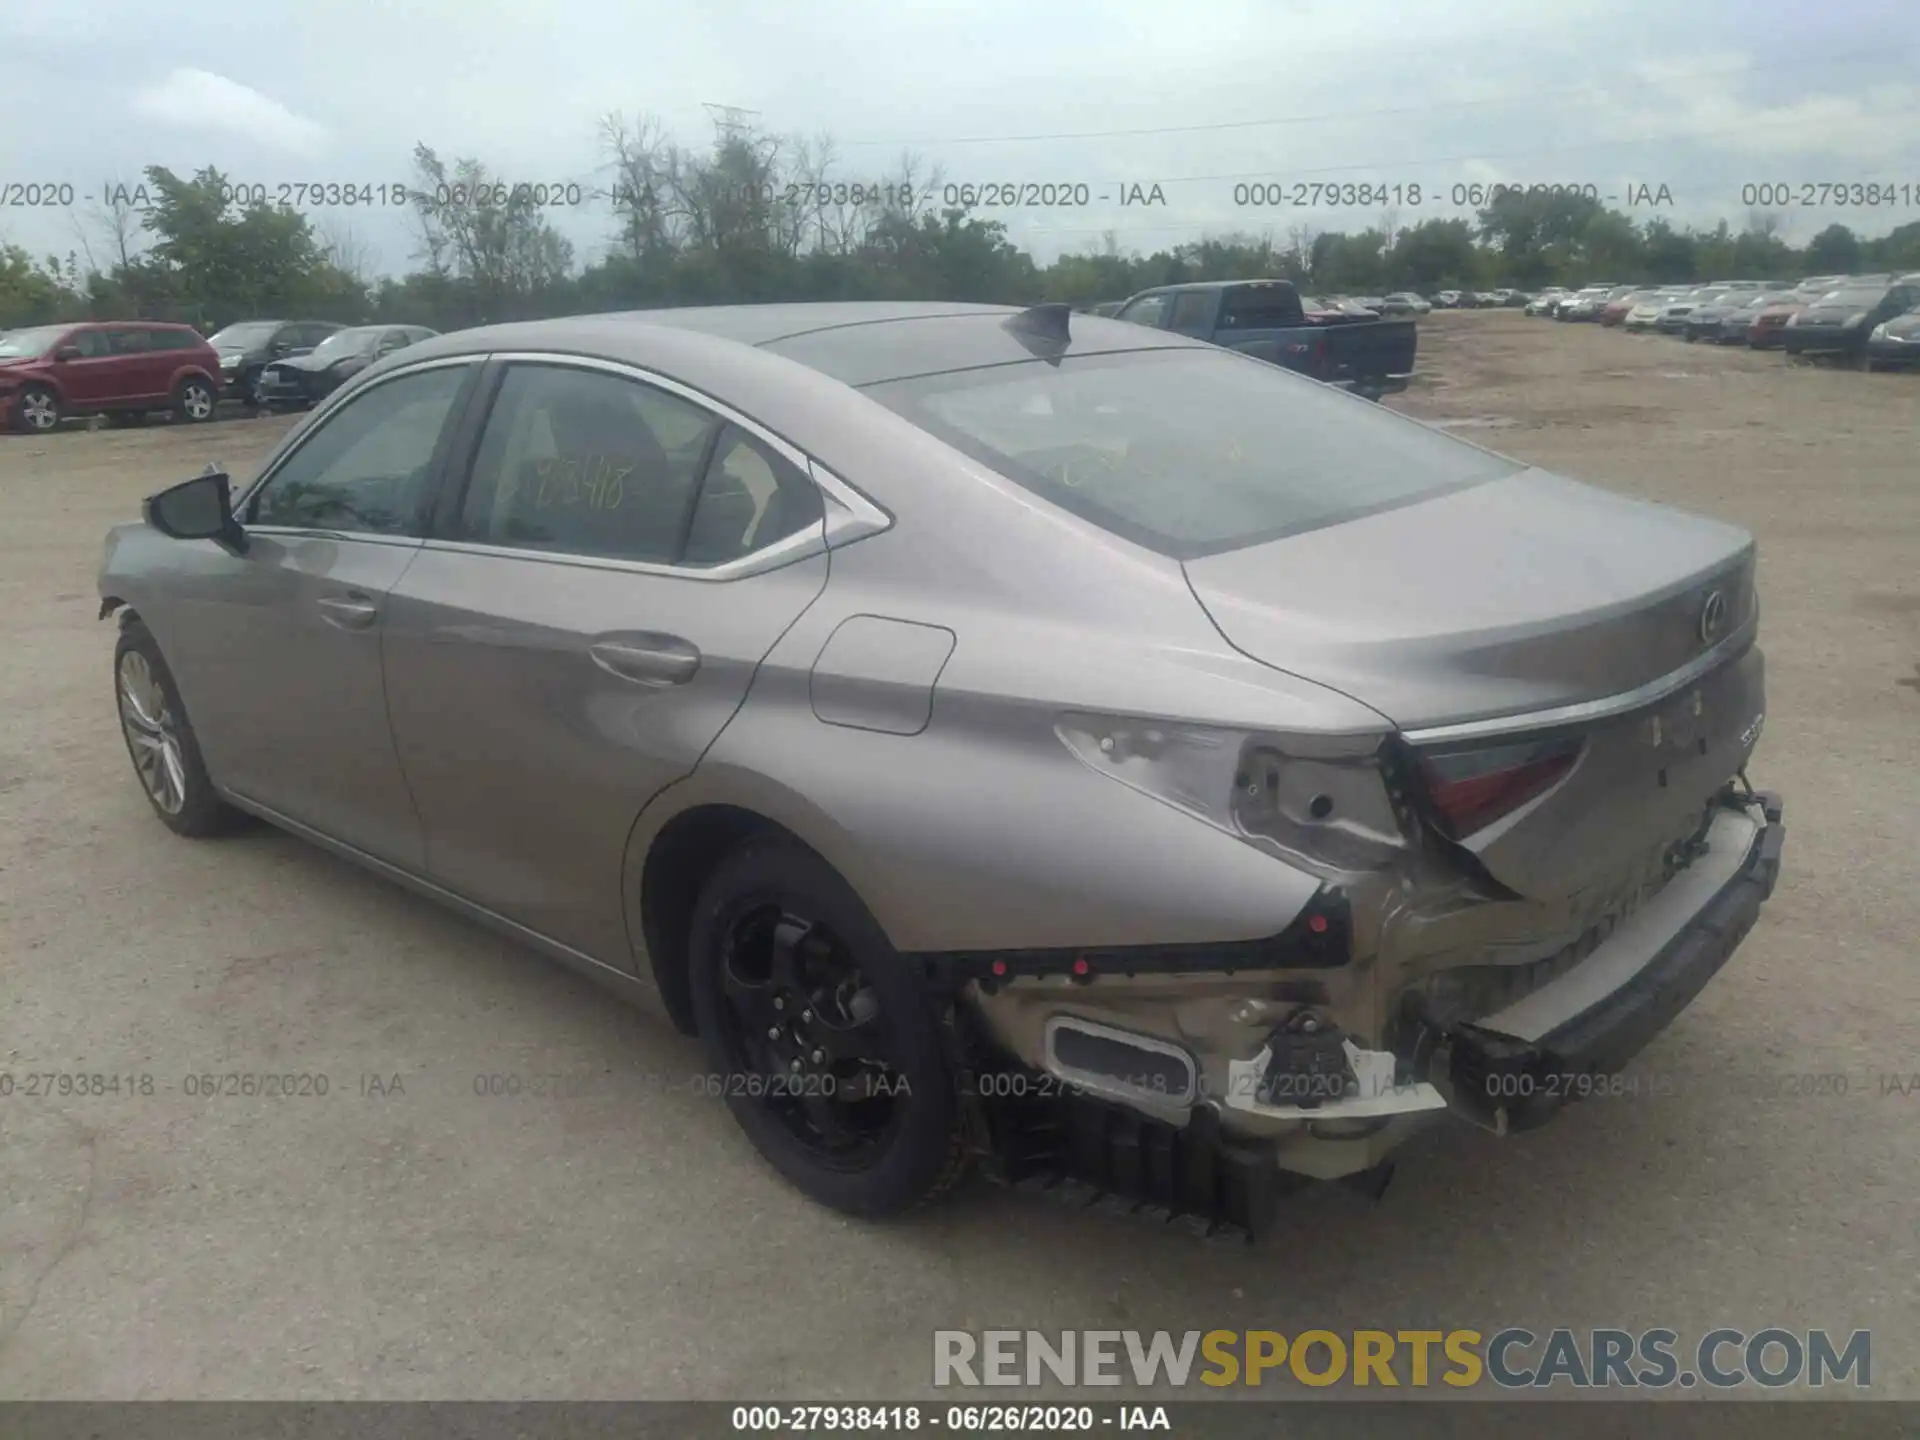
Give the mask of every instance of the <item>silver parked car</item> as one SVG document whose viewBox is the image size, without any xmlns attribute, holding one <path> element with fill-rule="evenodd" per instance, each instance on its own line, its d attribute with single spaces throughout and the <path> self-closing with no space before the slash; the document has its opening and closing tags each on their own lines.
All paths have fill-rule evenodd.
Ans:
<svg viewBox="0 0 1920 1440">
<path fill-rule="evenodd" d="M 1263 1229 L 1282 1175 L 1372 1179 L 1413 1127 L 1447 1111 L 1501 1133 L 1529 1127 L 1616 1074 L 1724 965 L 1773 889 L 1783 838 L 1779 802 L 1745 783 L 1765 712 L 1752 539 L 1744 532 L 1547 474 L 1275 367 L 1165 331 L 1039 307 L 875 303 L 689 309 L 506 325 L 431 338 L 375 364 L 323 401 L 237 493 L 215 472 L 163 489 L 105 541 L 101 615 L 117 613 L 116 700 L 137 778 L 166 826 L 199 837 L 249 811 L 525 940 L 697 1032 L 714 1085 L 764 1155 L 807 1194 L 860 1215 L 896 1212 L 951 1186 L 977 1157 L 1011 1177 L 1047 1170 L 1186 1214 Z"/>
</svg>

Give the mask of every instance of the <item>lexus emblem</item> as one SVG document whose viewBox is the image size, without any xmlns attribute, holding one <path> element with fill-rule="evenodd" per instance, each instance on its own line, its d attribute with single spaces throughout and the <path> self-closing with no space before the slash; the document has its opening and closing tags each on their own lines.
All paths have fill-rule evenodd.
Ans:
<svg viewBox="0 0 1920 1440">
<path fill-rule="evenodd" d="M 1698 630 L 1702 644 L 1711 644 L 1718 638 L 1726 623 L 1726 600 L 1723 592 L 1716 589 L 1706 595 L 1700 615 Z"/>
</svg>

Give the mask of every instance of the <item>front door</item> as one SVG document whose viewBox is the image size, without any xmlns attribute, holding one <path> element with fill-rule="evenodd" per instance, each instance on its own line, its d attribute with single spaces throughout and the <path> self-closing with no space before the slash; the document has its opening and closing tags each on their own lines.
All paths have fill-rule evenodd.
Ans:
<svg viewBox="0 0 1920 1440">
<path fill-rule="evenodd" d="M 126 359 L 115 354 L 115 347 L 108 331 L 102 327 L 74 332 L 63 344 L 79 350 L 80 356 L 57 362 L 59 379 L 70 410 L 91 410 L 111 403 L 121 396 Z"/>
<path fill-rule="evenodd" d="M 166 643 L 216 781 L 240 795 L 384 860 L 417 870 L 422 860 L 421 835 L 388 727 L 382 656 L 389 593 L 418 553 L 424 507 L 430 503 L 440 445 L 478 364 L 466 361 L 399 373 L 372 386 L 337 410 L 274 467 L 243 504 L 240 517 L 251 538 L 246 554 L 217 561 L 195 615 L 184 615 Z"/>
<path fill-rule="evenodd" d="M 387 625 L 387 687 L 394 734 L 425 829 L 428 875 L 455 892 L 609 964 L 631 965 L 620 888 L 626 841 L 643 806 L 664 787 L 689 773 L 741 703 L 761 659 L 825 585 L 826 557 L 805 542 L 824 522 L 814 483 L 771 438 L 746 432 L 685 395 L 603 367 L 518 361 L 504 368 L 464 489 L 392 592 Z"/>
</svg>

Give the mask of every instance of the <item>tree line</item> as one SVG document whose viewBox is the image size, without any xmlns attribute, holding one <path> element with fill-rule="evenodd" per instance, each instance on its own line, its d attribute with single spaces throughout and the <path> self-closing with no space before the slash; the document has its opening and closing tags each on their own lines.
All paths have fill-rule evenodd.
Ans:
<svg viewBox="0 0 1920 1440">
<path fill-rule="evenodd" d="M 1778 236 L 1778 216 L 1752 211 L 1738 232 L 1724 220 L 1712 229 L 1680 228 L 1659 217 L 1641 223 L 1575 190 L 1501 191 L 1471 218 L 1425 219 L 1403 227 L 1392 209 L 1358 233 L 1290 226 L 1285 238 L 1234 232 L 1141 254 L 1122 252 L 1116 236 L 1043 265 L 1011 241 L 1004 224 L 971 209 L 937 205 L 942 177 L 908 156 L 881 183 L 827 184 L 837 162 L 830 145 L 729 126 L 704 149 L 679 145 L 655 121 L 610 115 L 600 127 L 604 182 L 591 188 L 611 222 L 604 253 L 583 263 L 533 188 L 502 183 L 476 158 L 445 161 L 427 144 L 416 145 L 403 205 L 417 242 L 408 274 L 377 275 L 364 250 L 318 231 L 306 213 L 234 184 L 212 166 L 185 178 L 161 166 L 144 170 L 143 205 L 111 192 L 82 221 L 76 250 L 37 258 L 15 245 L 0 246 L 0 328 L 91 318 L 167 318 L 209 329 L 256 315 L 422 325 L 445 330 L 494 321 L 681 304 L 913 298 L 998 303 L 1097 302 L 1184 280 L 1290 277 L 1310 292 L 1356 293 L 1643 280 L 1664 283 L 1729 276 L 1797 278 L 1810 274 L 1920 270 L 1920 221 L 1871 239 L 1835 223 L 1796 248 Z"/>
</svg>

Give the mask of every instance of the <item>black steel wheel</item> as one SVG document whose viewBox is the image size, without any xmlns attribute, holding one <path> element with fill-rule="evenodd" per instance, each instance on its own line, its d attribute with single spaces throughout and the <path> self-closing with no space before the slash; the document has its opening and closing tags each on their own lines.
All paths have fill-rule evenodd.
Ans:
<svg viewBox="0 0 1920 1440">
<path fill-rule="evenodd" d="M 897 1213 L 945 1193 L 964 1175 L 970 1157 L 957 1088 L 945 1056 L 937 1007 L 848 885 L 820 857 L 790 839 L 771 836 L 749 840 L 715 870 L 696 905 L 689 961 L 693 1007 L 710 1069 L 708 1088 L 719 1091 L 757 1149 L 799 1189 L 835 1209 L 872 1218 Z"/>
</svg>

